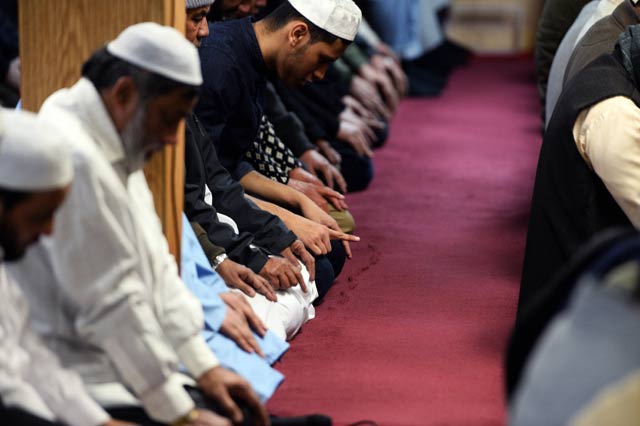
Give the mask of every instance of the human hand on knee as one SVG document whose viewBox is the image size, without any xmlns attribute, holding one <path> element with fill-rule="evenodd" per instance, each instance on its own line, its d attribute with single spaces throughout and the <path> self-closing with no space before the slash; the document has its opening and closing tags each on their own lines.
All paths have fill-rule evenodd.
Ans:
<svg viewBox="0 0 640 426">
<path fill-rule="evenodd" d="M 293 266 L 298 266 L 298 261 L 301 261 L 305 266 L 309 274 L 309 281 L 315 281 L 315 260 L 311 254 L 307 251 L 304 245 L 300 240 L 295 240 L 291 245 L 281 252 L 282 256 L 286 258 Z M 305 292 L 307 291 L 303 288 Z"/>
<path fill-rule="evenodd" d="M 299 284 L 304 292 L 307 293 L 307 287 L 301 273 L 301 267 L 298 265 L 294 266 L 286 258 L 271 256 L 260 272 L 260 275 L 267 279 L 275 290 L 286 290 Z"/>
<path fill-rule="evenodd" d="M 222 367 L 217 367 L 206 371 L 198 380 L 198 386 L 207 396 L 213 399 L 220 404 L 227 415 L 231 418 L 234 423 L 241 423 L 244 417 L 238 405 L 234 402 L 233 397 L 246 403 L 253 414 L 256 426 L 269 426 L 270 422 L 268 414 L 266 409 L 252 389 L 249 383 L 238 375 Z"/>
<path fill-rule="evenodd" d="M 249 297 L 254 297 L 256 292 L 263 295 L 269 300 L 275 302 L 277 301 L 277 297 L 267 280 L 254 273 L 252 270 L 227 258 L 216 268 L 216 272 L 223 278 L 228 287 L 237 289 L 241 291 Z"/>
</svg>

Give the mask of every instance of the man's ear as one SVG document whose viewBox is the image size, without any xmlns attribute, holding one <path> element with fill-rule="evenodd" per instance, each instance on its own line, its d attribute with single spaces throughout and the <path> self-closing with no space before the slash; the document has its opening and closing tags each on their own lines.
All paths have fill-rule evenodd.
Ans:
<svg viewBox="0 0 640 426">
<path fill-rule="evenodd" d="M 309 28 L 307 24 L 303 22 L 295 21 L 289 32 L 289 43 L 292 47 L 296 47 L 302 44 L 304 44 L 309 35 Z"/>
<path fill-rule="evenodd" d="M 114 103 L 115 101 L 119 106 L 123 107 L 131 103 L 138 95 L 138 91 L 133 80 L 132 76 L 121 76 L 116 82 L 111 89 Z"/>
<path fill-rule="evenodd" d="M 118 132 L 122 131 L 129 120 L 134 114 L 139 103 L 139 92 L 132 77 L 128 76 L 123 76 L 118 79 L 112 87 L 102 92 L 103 98 L 115 126 Z"/>
</svg>

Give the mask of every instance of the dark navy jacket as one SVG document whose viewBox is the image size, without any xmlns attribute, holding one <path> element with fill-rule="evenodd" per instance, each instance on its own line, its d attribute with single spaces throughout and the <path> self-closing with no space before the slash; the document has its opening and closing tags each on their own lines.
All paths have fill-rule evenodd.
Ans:
<svg viewBox="0 0 640 426">
<path fill-rule="evenodd" d="M 245 19 L 214 23 L 210 25 L 210 36 L 203 40 L 199 51 L 204 82 L 201 89 L 200 99 L 195 111 L 203 126 L 212 139 L 222 165 L 238 180 L 254 169 L 244 158 L 244 154 L 256 138 L 264 107 L 267 78 L 267 71 L 250 18 Z"/>
</svg>

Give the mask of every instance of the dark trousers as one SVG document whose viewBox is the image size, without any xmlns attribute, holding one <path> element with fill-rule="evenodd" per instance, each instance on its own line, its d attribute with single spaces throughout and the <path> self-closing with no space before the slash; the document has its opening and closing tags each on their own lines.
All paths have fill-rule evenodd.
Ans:
<svg viewBox="0 0 640 426">
<path fill-rule="evenodd" d="M 151 419 L 141 407 L 112 407 L 105 410 L 115 419 L 132 422 L 142 426 L 167 426 Z M 225 413 L 217 403 L 206 396 L 200 389 L 189 386 L 184 386 L 194 401 L 197 408 L 212 411 L 220 415 L 225 415 Z M 241 401 L 235 401 L 243 412 L 244 420 L 241 426 L 248 426 L 253 425 L 252 414 L 248 407 Z"/>
<path fill-rule="evenodd" d="M 316 262 L 316 285 L 319 295 L 318 299 L 313 303 L 318 305 L 334 283 L 336 278 L 341 272 L 346 260 L 346 253 L 344 247 L 340 241 L 331 241 L 332 251 L 324 256 L 319 256 L 315 258 Z"/>
<path fill-rule="evenodd" d="M 5 408 L 0 401 L 0 424 L 3 426 L 65 426 L 61 423 L 53 422 L 43 419 L 18 408 Z"/>
<path fill-rule="evenodd" d="M 115 419 L 132 422 L 142 426 L 168 426 L 152 420 L 147 416 L 143 409 L 135 407 L 129 407 L 125 408 L 117 408 L 107 409 L 108 413 Z M 321 415 L 311 415 L 307 416 L 284 418 L 271 417 L 272 426 L 331 426 L 332 422 L 329 417 Z M 219 405 L 204 395 L 199 389 L 188 386 L 185 387 L 198 408 L 210 410 L 218 414 L 224 415 L 222 410 Z M 252 414 L 247 405 L 240 401 L 235 400 L 243 413 L 244 420 L 241 426 L 250 426 L 254 425 Z M 64 426 L 50 423 L 45 423 L 44 426 Z M 22 426 L 23 423 L 16 423 L 16 426 Z M 31 425 L 28 423 L 24 423 L 26 425 Z M 40 424 L 33 424 L 39 426 Z"/>
<path fill-rule="evenodd" d="M 331 145 L 340 155 L 342 159 L 340 170 L 347 184 L 348 192 L 354 192 L 361 191 L 367 188 L 373 178 L 373 165 L 371 159 L 360 155 L 347 143 L 340 141 L 330 141 Z"/>
</svg>

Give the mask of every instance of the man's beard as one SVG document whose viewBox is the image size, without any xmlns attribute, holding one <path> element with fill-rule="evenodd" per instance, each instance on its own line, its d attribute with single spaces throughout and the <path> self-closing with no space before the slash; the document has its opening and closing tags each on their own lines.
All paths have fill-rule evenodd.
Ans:
<svg viewBox="0 0 640 426">
<path fill-rule="evenodd" d="M 147 153 L 145 147 L 144 125 L 146 117 L 146 112 L 143 104 L 139 104 L 132 118 L 127 124 L 120 134 L 124 149 L 127 163 L 131 172 L 142 169 L 147 158 Z"/>
</svg>

